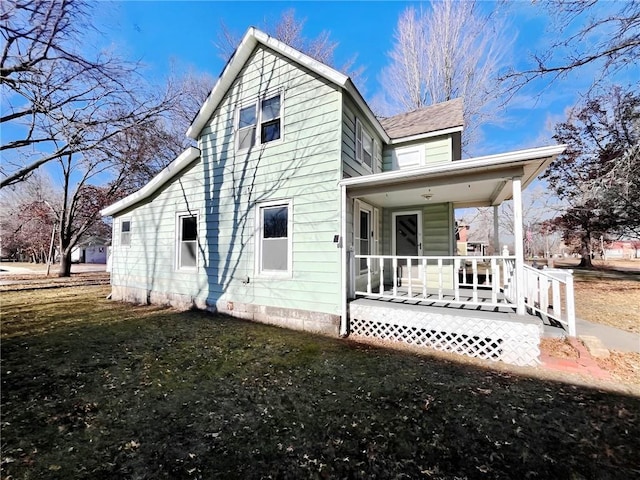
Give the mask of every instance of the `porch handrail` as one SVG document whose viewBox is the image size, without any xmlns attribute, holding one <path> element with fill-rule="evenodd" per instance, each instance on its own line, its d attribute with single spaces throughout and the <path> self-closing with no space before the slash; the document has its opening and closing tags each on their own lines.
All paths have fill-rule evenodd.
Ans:
<svg viewBox="0 0 640 480">
<path fill-rule="evenodd" d="M 539 270 L 528 265 L 524 265 L 524 281 L 525 303 L 528 308 L 535 312 L 553 319 L 567 327 L 570 336 L 576 337 L 575 301 L 574 297 L 573 270 L 547 269 Z"/>
<path fill-rule="evenodd" d="M 513 302 L 512 296 L 515 279 L 515 256 L 465 256 L 451 255 L 441 256 L 363 255 L 357 254 L 352 257 L 355 265 L 360 265 L 361 260 L 366 260 L 366 288 L 362 279 L 355 289 L 355 294 L 390 299 L 424 299 L 434 303 L 465 305 L 479 305 L 497 307 Z M 387 281 L 391 286 L 391 290 L 385 290 L 385 272 Z M 490 292 L 490 299 L 485 292 L 480 294 L 481 290 Z M 401 274 L 400 270 L 405 268 L 407 273 Z M 365 276 L 364 268 L 360 275 Z M 466 290 L 461 292 L 461 286 Z M 484 282 L 480 281 L 483 276 Z"/>
</svg>

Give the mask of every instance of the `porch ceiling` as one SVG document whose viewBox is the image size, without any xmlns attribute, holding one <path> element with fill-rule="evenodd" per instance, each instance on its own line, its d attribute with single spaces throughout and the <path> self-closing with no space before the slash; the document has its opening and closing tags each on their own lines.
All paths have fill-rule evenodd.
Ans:
<svg viewBox="0 0 640 480">
<path fill-rule="evenodd" d="M 382 207 L 395 207 L 433 203 L 452 202 L 455 207 L 469 207 L 497 205 L 512 197 L 512 178 L 521 177 L 523 189 L 546 169 L 549 164 L 564 150 L 565 146 L 561 145 L 511 152 L 503 154 L 464 160 L 448 163 L 345 179 L 339 183 L 346 187 L 349 196 L 360 198 Z"/>
</svg>

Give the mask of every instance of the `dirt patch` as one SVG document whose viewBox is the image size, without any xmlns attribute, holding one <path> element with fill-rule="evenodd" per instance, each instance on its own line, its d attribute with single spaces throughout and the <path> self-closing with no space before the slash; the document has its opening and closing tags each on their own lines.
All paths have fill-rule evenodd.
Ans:
<svg viewBox="0 0 640 480">
<path fill-rule="evenodd" d="M 574 290 L 576 313 L 578 317 L 588 321 L 618 328 L 634 333 L 640 333 L 640 282 L 623 280 L 581 280 L 575 281 Z"/>
<path fill-rule="evenodd" d="M 542 338 L 540 345 L 540 350 L 550 356 L 555 358 L 568 359 L 575 359 L 579 358 L 579 352 L 570 344 L 566 338 L 559 339 L 551 338 Z"/>
<path fill-rule="evenodd" d="M 632 353 L 610 352 L 610 357 L 603 359 L 596 359 L 600 367 L 610 372 L 615 379 L 628 385 L 634 385 L 640 388 L 640 353 Z"/>
</svg>

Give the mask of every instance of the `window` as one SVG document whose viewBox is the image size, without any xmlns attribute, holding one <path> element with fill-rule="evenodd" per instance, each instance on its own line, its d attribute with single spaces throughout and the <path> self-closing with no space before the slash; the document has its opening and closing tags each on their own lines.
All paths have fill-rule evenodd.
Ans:
<svg viewBox="0 0 640 480">
<path fill-rule="evenodd" d="M 372 169 L 373 162 L 372 161 L 374 153 L 374 140 L 362 126 L 361 122 L 356 117 L 356 136 L 355 140 L 356 154 L 356 160 L 362 163 Z"/>
<path fill-rule="evenodd" d="M 358 241 L 359 245 L 359 255 L 371 255 L 371 243 L 370 239 L 372 234 L 371 229 L 371 212 L 361 208 L 360 213 L 360 220 L 359 237 Z M 360 262 L 360 271 L 362 272 L 367 270 L 367 259 L 361 257 Z"/>
<path fill-rule="evenodd" d="M 182 214 L 178 216 L 178 235 L 177 258 L 177 265 L 178 269 L 197 269 L 197 240 L 198 216 L 193 214 Z"/>
<path fill-rule="evenodd" d="M 247 150 L 257 143 L 263 144 L 275 141 L 281 138 L 282 134 L 282 94 L 262 98 L 257 102 L 245 106 L 238 109 L 237 114 L 236 133 L 237 150 Z"/>
<path fill-rule="evenodd" d="M 364 164 L 370 168 L 372 167 L 373 149 L 373 139 L 365 133 L 363 133 L 363 149 L 362 160 Z"/>
<path fill-rule="evenodd" d="M 260 135 L 261 143 L 265 143 L 280 139 L 281 133 L 281 96 L 278 95 L 261 101 L 261 130 Z"/>
<path fill-rule="evenodd" d="M 379 249 L 378 241 L 379 233 L 379 210 L 373 206 L 356 199 L 354 206 L 354 225 L 355 249 L 357 255 L 378 255 Z M 367 258 L 359 258 L 357 269 L 361 275 L 367 272 Z M 377 272 L 379 269 L 379 259 L 373 259 L 370 264 L 372 272 Z"/>
<path fill-rule="evenodd" d="M 131 239 L 131 220 L 121 220 L 120 239 L 120 244 L 123 246 L 129 246 Z"/>
<path fill-rule="evenodd" d="M 291 205 L 289 201 L 282 202 L 271 202 L 259 206 L 257 219 L 258 243 L 256 251 L 257 255 L 257 273 L 274 274 L 283 274 L 287 275 L 291 273 L 291 232 Z"/>
<path fill-rule="evenodd" d="M 238 118 L 238 129 L 237 133 L 238 143 L 238 150 L 244 150 L 253 146 L 255 141 L 257 118 L 255 104 L 239 109 Z"/>
</svg>

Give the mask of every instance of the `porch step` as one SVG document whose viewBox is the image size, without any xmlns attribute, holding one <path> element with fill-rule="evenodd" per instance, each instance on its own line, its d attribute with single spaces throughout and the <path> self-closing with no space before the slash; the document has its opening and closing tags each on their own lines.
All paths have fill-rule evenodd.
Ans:
<svg viewBox="0 0 640 480">
<path fill-rule="evenodd" d="M 537 318 L 506 313 L 436 307 L 431 307 L 420 304 L 366 299 L 356 299 L 349 304 L 350 322 L 350 335 L 367 339 L 377 339 L 389 342 L 397 342 L 485 359 L 498 360 L 517 365 L 538 365 L 540 352 L 539 346 L 543 328 L 541 323 Z"/>
</svg>

